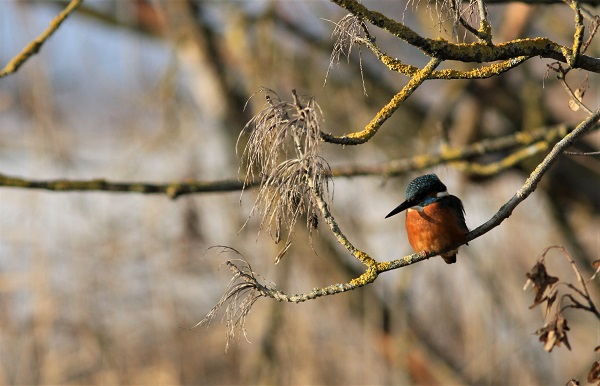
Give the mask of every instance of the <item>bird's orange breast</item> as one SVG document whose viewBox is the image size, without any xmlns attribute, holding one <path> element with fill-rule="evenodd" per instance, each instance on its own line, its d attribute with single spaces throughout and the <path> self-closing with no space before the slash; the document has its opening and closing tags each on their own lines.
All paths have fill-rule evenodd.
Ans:
<svg viewBox="0 0 600 386">
<path fill-rule="evenodd" d="M 409 242 L 416 252 L 431 252 L 441 250 L 452 246 L 465 240 L 468 230 L 462 223 L 459 217 L 452 208 L 435 203 L 423 207 L 425 209 L 421 212 L 414 209 L 408 209 L 406 217 L 406 228 Z"/>
</svg>

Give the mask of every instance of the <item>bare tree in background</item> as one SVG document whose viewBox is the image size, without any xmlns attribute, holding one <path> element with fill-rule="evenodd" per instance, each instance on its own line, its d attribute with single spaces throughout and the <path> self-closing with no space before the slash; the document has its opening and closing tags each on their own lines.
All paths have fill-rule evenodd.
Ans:
<svg viewBox="0 0 600 386">
<path fill-rule="evenodd" d="M 192 85 L 190 95 L 202 117 L 202 140 L 208 142 L 195 165 L 205 180 L 182 179 L 167 183 L 118 182 L 104 178 L 43 180 L 0 174 L 0 186 L 63 192 L 82 191 L 158 194 L 182 201 L 191 194 L 245 191 L 242 200 L 256 187 L 253 207 L 240 216 L 245 226 L 268 233 L 276 248 L 257 251 L 230 245 L 213 249 L 236 256 L 224 262 L 234 275 L 223 297 L 199 324 L 209 323 L 224 306 L 228 341 L 239 332 L 246 334 L 246 318 L 261 296 L 287 302 L 300 303 L 364 287 L 377 287 L 379 275 L 421 262 L 446 251 L 387 257 L 389 250 L 376 247 L 376 253 L 357 246 L 369 244 L 361 235 L 371 234 L 351 213 L 374 198 L 361 189 L 338 193 L 346 178 L 368 176 L 385 180 L 438 167 L 457 169 L 472 186 L 499 180 L 508 172 L 517 170 L 522 177 L 520 187 L 495 203 L 495 207 L 469 234 L 465 242 L 488 238 L 543 185 L 550 213 L 573 254 L 561 249 L 576 277 L 560 281 L 546 272 L 546 249 L 527 277 L 535 289 L 534 306 L 545 303 L 547 323 L 536 331 L 547 352 L 562 344 L 570 349 L 566 313 L 574 310 L 593 317 L 596 327 L 600 319 L 593 297 L 599 295 L 590 284 L 599 268 L 597 256 L 589 252 L 564 208 L 581 201 L 597 222 L 600 209 L 597 131 L 599 119 L 597 77 L 600 67 L 595 37 L 600 20 L 593 10 L 594 2 L 573 1 L 551 6 L 569 8 L 570 17 L 560 15 L 562 28 L 570 30 L 568 41 L 557 39 L 549 28 L 540 32 L 529 28 L 535 19 L 533 8 L 515 3 L 496 8 L 480 1 L 393 5 L 331 0 L 332 4 L 347 14 L 337 21 L 319 20 L 334 37 L 333 43 L 314 33 L 313 25 L 289 14 L 276 2 L 257 12 L 232 3 L 220 6 L 184 0 L 159 3 L 140 1 L 132 4 L 135 17 L 125 26 L 168 41 Z M 394 305 L 374 289 L 359 296 L 368 298 L 357 313 L 368 316 L 367 303 L 376 304 L 381 328 L 364 344 L 380 353 L 388 370 L 402 357 L 392 345 L 394 312 L 406 306 L 401 323 L 419 342 L 403 365 L 404 370 L 383 379 L 365 379 L 365 383 L 443 383 L 449 380 L 460 383 L 544 383 L 557 381 L 543 369 L 504 370 L 499 374 L 482 373 L 460 361 L 469 349 L 451 333 L 442 338 L 419 318 L 424 306 L 430 319 L 449 320 L 445 328 L 466 335 L 471 326 L 463 325 L 450 299 L 442 298 L 444 285 L 440 283 L 415 284 L 415 294 Z M 471 264 L 472 288 L 484 287 L 490 302 L 507 311 L 504 316 L 489 316 L 498 324 L 515 325 L 523 322 L 512 313 L 523 313 L 506 288 L 515 273 L 523 279 L 532 259 L 512 270 L 477 265 L 465 258 L 462 264 Z M 326 285 L 306 286 L 294 281 L 301 293 L 284 291 L 280 280 L 269 282 L 262 270 L 250 267 L 259 261 L 297 268 L 313 252 L 335 262 L 334 275 L 313 275 Z M 265 53 L 269 47 L 285 47 L 294 39 L 319 53 L 313 63 L 308 55 L 290 77 L 276 87 L 252 80 L 271 60 Z M 255 383 L 319 382 L 282 374 L 283 356 L 284 322 L 275 304 L 261 346 L 261 354 L 272 367 L 254 376 Z M 111 10 L 99 10 L 72 0 L 53 21 L 48 29 L 7 63 L 0 76 L 19 75 L 20 68 L 34 56 L 70 14 L 77 13 L 118 26 L 121 22 Z M 598 382 L 598 361 L 589 361 L 595 347 L 580 347 L 588 382 Z M 183 223 L 192 238 L 211 229 L 199 230 L 197 211 L 184 210 Z M 222 177 L 236 149 L 239 153 L 243 180 Z M 336 90 L 330 100 L 304 95 L 320 88 L 326 75 L 325 89 Z M 492 251 L 482 245 L 472 254 L 504 257 L 511 249 Z M 427 28 L 411 28 L 405 18 L 411 13 L 429 23 Z M 343 94 L 346 76 L 354 67 L 352 93 Z M 265 28 L 274 28 L 286 35 L 262 40 Z M 544 100 L 545 82 L 560 89 Z M 324 273 L 325 259 L 316 259 L 314 271 Z M 234 23 L 225 33 L 215 20 Z M 442 86 L 454 91 L 439 96 L 435 91 Z M 320 383 L 340 382 L 323 374 Z M 376 163 L 368 161 L 376 154 L 385 154 Z M 560 382 L 581 376 L 579 370 Z M 561 285 L 569 290 L 557 299 Z M 347 58 L 348 67 L 339 63 L 341 57 Z M 560 119 L 574 113 L 572 122 Z M 549 106 L 561 106 L 560 115 Z M 248 109 L 256 111 L 253 117 L 246 116 Z M 453 276 L 444 270 L 434 275 Z M 431 293 L 441 297 L 428 302 Z M 427 280 L 437 281 L 430 271 Z M 526 326 L 530 334 L 537 327 Z M 397 191 L 406 183 L 399 181 Z"/>
</svg>

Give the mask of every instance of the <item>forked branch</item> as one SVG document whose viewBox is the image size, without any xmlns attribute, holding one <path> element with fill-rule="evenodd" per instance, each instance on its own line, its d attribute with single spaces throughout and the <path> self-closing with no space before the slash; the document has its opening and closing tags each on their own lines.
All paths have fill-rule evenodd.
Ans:
<svg viewBox="0 0 600 386">
<path fill-rule="evenodd" d="M 326 142 L 344 145 L 358 145 L 366 142 L 374 136 L 385 121 L 391 117 L 398 108 L 425 80 L 429 79 L 430 75 L 441 62 L 439 58 L 432 58 L 424 68 L 416 73 L 404 88 L 399 92 L 380 110 L 366 127 L 363 131 L 347 134 L 339 137 L 321 132 L 321 138 Z"/>
<path fill-rule="evenodd" d="M 282 291 L 268 288 L 262 285 L 254 278 L 249 279 L 261 296 L 272 298 L 281 301 L 298 303 L 324 296 L 347 292 L 374 282 L 381 273 L 414 264 L 458 247 L 483 235 L 498 226 L 511 215 L 515 208 L 536 190 L 538 184 L 549 169 L 562 153 L 576 141 L 591 130 L 600 119 L 600 110 L 597 111 L 579 124 L 572 133 L 562 138 L 536 168 L 515 195 L 509 200 L 485 223 L 470 232 L 467 236 L 465 242 L 440 251 L 434 251 L 426 254 L 420 253 L 411 254 L 400 259 L 383 262 L 379 262 L 364 252 L 357 249 L 351 244 L 343 234 L 318 191 L 312 190 L 311 193 L 317 202 L 321 214 L 340 243 L 356 258 L 368 267 L 361 276 L 344 283 L 331 285 L 300 294 L 288 294 Z M 228 264 L 233 267 L 235 263 L 229 262 Z"/>
<path fill-rule="evenodd" d="M 573 48 L 577 49 L 582 45 L 577 42 L 583 31 L 576 33 L 576 42 L 570 47 L 563 46 L 545 37 L 520 39 L 513 40 L 496 44 L 490 44 L 491 36 L 483 41 L 474 43 L 454 43 L 441 38 L 432 39 L 422 36 L 404 24 L 396 21 L 379 12 L 371 10 L 357 0 L 330 0 L 365 22 L 369 23 L 397 37 L 412 46 L 421 50 L 426 56 L 438 58 L 443 61 L 449 60 L 473 63 L 488 63 L 513 59 L 521 57 L 531 58 L 538 56 L 557 60 L 575 67 L 594 72 L 600 73 L 600 59 L 583 54 L 579 52 L 573 53 Z M 479 29 L 484 32 L 489 31 L 489 23 L 484 23 Z"/>
</svg>

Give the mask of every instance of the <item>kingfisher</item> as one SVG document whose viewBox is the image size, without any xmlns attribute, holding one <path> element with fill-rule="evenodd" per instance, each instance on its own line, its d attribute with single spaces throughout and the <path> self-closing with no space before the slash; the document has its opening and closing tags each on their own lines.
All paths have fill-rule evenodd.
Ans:
<svg viewBox="0 0 600 386">
<path fill-rule="evenodd" d="M 427 174 L 416 178 L 409 183 L 406 192 L 406 200 L 390 212 L 385 218 L 389 218 L 407 209 L 405 225 L 409 242 L 415 252 L 427 253 L 441 250 L 463 242 L 469 231 L 465 222 L 465 213 L 463 205 L 460 199 L 453 195 L 449 195 L 446 187 L 435 174 Z M 441 256 L 448 265 L 456 262 L 458 248 L 441 254 Z"/>
</svg>

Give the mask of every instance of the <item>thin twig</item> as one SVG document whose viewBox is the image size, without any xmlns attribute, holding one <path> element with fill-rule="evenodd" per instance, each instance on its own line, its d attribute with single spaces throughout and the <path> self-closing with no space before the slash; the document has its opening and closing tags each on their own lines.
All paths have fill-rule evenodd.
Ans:
<svg viewBox="0 0 600 386">
<path fill-rule="evenodd" d="M 39 189 L 59 192 L 92 191 L 116 193 L 164 194 L 173 199 L 186 194 L 241 191 L 244 187 L 244 183 L 238 180 L 208 181 L 210 182 L 199 181 L 187 182 L 181 181 L 161 184 L 155 183 L 133 182 L 113 182 L 102 179 L 82 180 L 69 180 L 65 179 L 49 180 L 32 180 L 0 174 L 0 187 L 6 187 L 32 189 Z M 258 182 L 254 181 L 250 181 L 245 184 L 246 187 L 253 187 Z"/>
<path fill-rule="evenodd" d="M 469 233 L 466 241 L 472 240 L 488 232 L 492 229 L 496 227 L 512 214 L 512 211 L 534 191 L 542 178 L 562 153 L 573 144 L 576 140 L 584 135 L 594 127 L 600 118 L 600 108 L 578 125 L 573 132 L 566 136 L 554 146 L 550 152 L 531 174 L 519 191 L 505 204 L 501 207 L 499 211 L 488 221 Z"/>
<path fill-rule="evenodd" d="M 565 155 L 580 156 L 589 156 L 600 155 L 600 151 L 588 152 L 577 152 L 565 151 L 564 153 Z"/>
<path fill-rule="evenodd" d="M 550 144 L 573 131 L 574 127 L 561 125 L 553 127 L 537 129 L 529 132 L 520 132 L 502 137 L 487 139 L 459 148 L 446 148 L 440 152 L 427 154 L 423 154 L 373 165 L 353 165 L 332 167 L 330 173 L 331 177 L 350 177 L 373 176 L 393 177 L 412 171 L 424 170 L 436 166 L 470 159 L 475 157 L 520 147 L 525 148 L 540 141 Z M 174 199 L 184 195 L 220 192 L 233 192 L 257 187 L 260 183 L 259 179 L 249 179 L 243 182 L 233 179 L 217 181 L 179 181 L 167 183 L 125 182 L 115 182 L 102 179 L 78 180 L 57 179 L 53 180 L 34 180 L 12 176 L 0 173 L 0 187 L 66 192 L 89 191 L 117 193 L 162 194 Z M 568 155 L 598 155 L 598 152 L 582 153 L 564 152 Z M 597 125 L 592 130 L 598 129 Z"/>
<path fill-rule="evenodd" d="M 464 242 L 439 251 L 433 251 L 426 254 L 418 253 L 406 256 L 400 259 L 384 262 L 377 262 L 365 253 L 361 251 L 347 247 L 352 254 L 362 253 L 368 259 L 364 261 L 368 268 L 363 274 L 347 283 L 331 285 L 320 289 L 315 289 L 307 293 L 290 295 L 278 290 L 267 290 L 260 294 L 282 301 L 295 302 L 302 302 L 324 296 L 336 294 L 355 289 L 374 282 L 381 273 L 411 265 L 456 248 L 485 234 L 501 224 L 506 219 L 510 216 L 516 207 L 535 191 L 542 178 L 559 156 L 579 138 L 587 133 L 600 119 L 600 109 L 595 113 L 579 124 L 571 134 L 566 136 L 554 146 L 550 152 L 536 168 L 515 195 L 502 206 L 492 218 L 469 233 Z M 325 216 L 330 217 L 330 212 L 322 210 L 327 207 L 318 205 Z M 330 228 L 338 225 L 332 221 Z M 344 234 L 335 230 L 336 236 Z M 342 243 L 346 238 L 341 238 Z"/>
<path fill-rule="evenodd" d="M 559 76 L 558 78 L 561 84 L 571 98 L 571 100 L 575 102 L 575 103 L 589 114 L 593 114 L 593 111 L 586 106 L 583 102 L 582 99 L 582 95 L 577 95 L 571 88 L 566 81 L 566 74 L 562 76 Z"/>
<path fill-rule="evenodd" d="M 596 34 L 600 25 L 600 16 L 598 15 L 593 15 L 592 17 L 591 15 L 590 25 L 590 29 L 588 39 L 582 44 L 581 49 L 581 53 L 585 53 L 587 50 L 592 41 Z"/>
<path fill-rule="evenodd" d="M 17 71 L 28 59 L 39 51 L 42 46 L 56 31 L 64 21 L 76 8 L 80 6 L 83 0 L 71 0 L 64 10 L 59 13 L 50 23 L 49 27 L 41 34 L 27 45 L 19 54 L 9 61 L 6 65 L 0 72 L 0 78 L 4 77 Z"/>
</svg>

